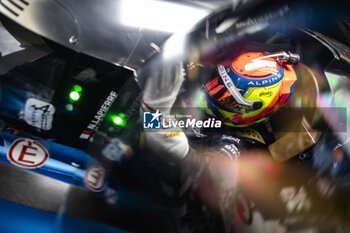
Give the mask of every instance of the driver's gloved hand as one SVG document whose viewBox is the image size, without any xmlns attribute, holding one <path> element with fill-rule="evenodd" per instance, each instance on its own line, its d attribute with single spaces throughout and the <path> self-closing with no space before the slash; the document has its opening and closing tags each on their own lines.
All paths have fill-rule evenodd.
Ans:
<svg viewBox="0 0 350 233">
<path fill-rule="evenodd" d="M 182 62 L 175 62 L 171 61 L 167 62 L 161 61 L 155 61 L 153 65 L 148 69 L 144 70 L 141 75 L 146 76 L 144 85 L 143 96 L 143 102 L 141 112 L 141 118 L 143 118 L 143 113 L 151 111 L 156 113 L 157 109 L 161 114 L 161 119 L 166 116 L 170 116 L 170 111 L 174 104 L 178 95 L 184 79 L 182 71 Z M 164 128 L 162 126 L 158 129 L 145 129 L 144 132 L 146 146 L 165 161 L 171 163 L 176 163 L 187 155 L 189 150 L 189 146 L 187 138 L 181 128 L 176 127 Z"/>
</svg>

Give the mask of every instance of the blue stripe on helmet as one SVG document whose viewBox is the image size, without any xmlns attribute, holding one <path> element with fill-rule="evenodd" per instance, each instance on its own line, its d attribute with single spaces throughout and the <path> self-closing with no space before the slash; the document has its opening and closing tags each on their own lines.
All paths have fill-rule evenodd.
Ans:
<svg viewBox="0 0 350 233">
<path fill-rule="evenodd" d="M 255 79 L 251 77 L 242 75 L 237 75 L 230 67 L 226 67 L 226 70 L 228 74 L 234 83 L 237 88 L 246 90 L 251 87 L 264 87 L 272 85 L 279 82 L 283 77 L 284 76 L 284 72 L 283 68 L 280 64 L 279 69 L 277 73 L 266 77 L 267 78 L 261 79 Z"/>
</svg>

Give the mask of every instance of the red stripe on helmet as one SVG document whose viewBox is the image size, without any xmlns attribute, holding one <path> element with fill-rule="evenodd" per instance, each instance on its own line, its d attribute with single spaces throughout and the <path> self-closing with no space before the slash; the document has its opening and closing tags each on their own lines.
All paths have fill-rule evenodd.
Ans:
<svg viewBox="0 0 350 233">
<path fill-rule="evenodd" d="M 226 86 L 223 85 L 219 85 L 217 86 L 210 91 L 209 94 L 212 96 L 216 94 Z"/>
<path fill-rule="evenodd" d="M 205 88 L 209 91 L 218 85 L 218 77 L 216 77 L 216 78 L 208 82 L 205 86 Z"/>
</svg>

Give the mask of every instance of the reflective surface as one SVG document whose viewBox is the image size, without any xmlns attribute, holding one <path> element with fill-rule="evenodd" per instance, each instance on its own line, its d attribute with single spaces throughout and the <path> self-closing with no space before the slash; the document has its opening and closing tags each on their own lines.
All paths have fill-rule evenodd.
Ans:
<svg viewBox="0 0 350 233">
<path fill-rule="evenodd" d="M 173 33 L 189 28 L 211 12 L 223 5 L 224 1 L 208 4 L 186 2 L 158 1 L 127 1 L 123 0 L 83 1 L 64 1 L 46 0 L 24 1 L 28 4 L 18 1 L 13 1 L 2 0 L 0 7 L 1 13 L 28 29 L 42 36 L 69 48 L 121 66 L 125 66 L 133 69 L 137 68 L 147 60 L 152 54 L 157 52 L 167 38 Z M 16 7 L 16 3 L 20 8 Z"/>
<path fill-rule="evenodd" d="M 348 22 L 340 9 L 343 5 L 306 1 L 238 1 L 106 1 L 83 1 L 1 0 L 0 9 L 4 26 L 0 32 L 0 96 L 0 143 L 1 179 L 4 187 L 0 189 L 2 224 L 12 230 L 21 226 L 15 222 L 8 223 L 10 216 L 18 216 L 25 229 L 50 229 L 54 232 L 209 232 L 349 232 L 349 180 L 350 176 L 349 125 L 349 51 L 346 34 Z"/>
</svg>

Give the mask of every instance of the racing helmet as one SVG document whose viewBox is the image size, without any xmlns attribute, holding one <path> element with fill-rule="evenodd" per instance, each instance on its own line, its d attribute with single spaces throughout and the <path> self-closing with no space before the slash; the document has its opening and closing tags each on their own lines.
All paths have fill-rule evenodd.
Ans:
<svg viewBox="0 0 350 233">
<path fill-rule="evenodd" d="M 217 68 L 216 76 L 205 83 L 203 99 L 204 104 L 204 113 L 206 117 L 220 119 L 225 125 L 235 127 L 243 127 L 252 125 L 263 121 L 285 104 L 293 92 L 297 80 L 297 76 L 293 69 L 293 65 L 298 63 L 300 59 L 299 55 L 289 52 L 282 51 L 273 53 L 261 52 L 245 52 L 236 57 L 226 66 L 219 64 Z"/>
</svg>

